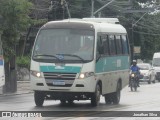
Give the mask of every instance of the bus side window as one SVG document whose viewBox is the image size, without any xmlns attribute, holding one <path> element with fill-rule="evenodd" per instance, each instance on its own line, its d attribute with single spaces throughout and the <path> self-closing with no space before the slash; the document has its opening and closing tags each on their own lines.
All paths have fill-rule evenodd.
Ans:
<svg viewBox="0 0 160 120">
<path fill-rule="evenodd" d="M 116 43 L 116 49 L 117 47 L 116 51 L 117 49 L 117 54 L 122 54 L 122 44 L 121 40 L 120 35 L 116 35 L 115 37 Z"/>
<path fill-rule="evenodd" d="M 103 50 L 105 55 L 109 55 L 109 48 L 108 37 L 105 33 L 105 35 L 102 35 L 101 40 L 102 38 Z"/>
<path fill-rule="evenodd" d="M 115 42 L 114 35 L 110 35 L 108 36 L 109 38 L 109 44 L 110 54 L 112 55 L 116 55 L 116 49 Z"/>
<path fill-rule="evenodd" d="M 104 54 L 102 41 L 102 36 L 100 35 L 98 35 L 97 46 L 97 52 L 100 54 Z"/>
<path fill-rule="evenodd" d="M 128 42 L 127 39 L 126 35 L 123 35 L 121 36 L 122 42 L 123 54 L 129 54 Z"/>
</svg>

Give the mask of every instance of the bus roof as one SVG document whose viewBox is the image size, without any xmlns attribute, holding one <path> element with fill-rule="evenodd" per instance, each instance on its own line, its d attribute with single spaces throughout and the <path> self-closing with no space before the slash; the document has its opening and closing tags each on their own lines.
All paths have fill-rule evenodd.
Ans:
<svg viewBox="0 0 160 120">
<path fill-rule="evenodd" d="M 119 24 L 119 22 L 118 18 L 84 18 L 81 20 L 90 21 L 91 21 L 99 23 L 106 23 Z"/>
<path fill-rule="evenodd" d="M 98 32 L 103 32 L 114 33 L 112 32 L 117 33 L 125 33 L 126 35 L 126 29 L 121 25 L 116 23 L 119 23 L 119 20 L 116 18 L 84 18 L 82 19 L 68 19 L 57 21 L 51 21 L 47 23 L 42 27 L 47 28 L 54 28 L 58 27 L 63 28 L 67 27 L 74 28 L 75 25 L 75 28 L 84 29 L 94 29 Z"/>
</svg>

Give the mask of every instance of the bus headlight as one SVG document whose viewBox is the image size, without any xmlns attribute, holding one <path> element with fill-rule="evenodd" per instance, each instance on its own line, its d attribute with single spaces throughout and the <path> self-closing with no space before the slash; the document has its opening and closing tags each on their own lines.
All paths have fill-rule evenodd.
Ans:
<svg viewBox="0 0 160 120">
<path fill-rule="evenodd" d="M 79 79 L 83 79 L 94 75 L 94 72 L 86 72 L 84 73 L 80 73 L 79 78 Z"/>
<path fill-rule="evenodd" d="M 42 72 L 34 71 L 30 71 L 31 75 L 32 75 L 39 78 L 43 77 L 43 76 Z"/>
</svg>

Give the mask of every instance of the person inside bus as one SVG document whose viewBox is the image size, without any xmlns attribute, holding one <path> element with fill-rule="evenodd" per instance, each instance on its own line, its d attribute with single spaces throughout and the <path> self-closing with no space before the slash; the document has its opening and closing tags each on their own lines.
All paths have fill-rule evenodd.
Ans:
<svg viewBox="0 0 160 120">
<path fill-rule="evenodd" d="M 80 46 L 82 47 L 78 50 L 81 51 L 87 51 L 85 52 L 89 51 L 92 51 L 93 47 L 92 39 L 91 41 L 88 37 L 87 39 L 86 37 L 85 42 L 83 45 L 84 46 Z"/>
<path fill-rule="evenodd" d="M 130 72 L 136 72 L 137 76 L 137 84 L 139 88 L 140 86 L 139 85 L 139 81 L 140 69 L 137 65 L 137 61 L 135 59 L 134 61 L 133 59 L 132 64 L 130 68 Z M 129 88 L 130 86 L 130 77 L 129 79 Z"/>
</svg>

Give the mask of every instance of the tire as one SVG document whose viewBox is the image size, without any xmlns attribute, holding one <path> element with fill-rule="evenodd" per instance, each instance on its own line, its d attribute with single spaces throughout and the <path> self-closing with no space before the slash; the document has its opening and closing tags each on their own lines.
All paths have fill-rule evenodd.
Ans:
<svg viewBox="0 0 160 120">
<path fill-rule="evenodd" d="M 133 81 L 131 81 L 130 88 L 132 92 L 133 90 Z"/>
<path fill-rule="evenodd" d="M 155 83 L 156 81 L 155 76 L 153 76 L 153 80 L 152 83 Z"/>
<path fill-rule="evenodd" d="M 43 93 L 39 91 L 35 91 L 34 94 L 34 98 L 36 106 L 40 107 L 43 106 L 44 101 L 45 97 L 44 93 Z"/>
<path fill-rule="evenodd" d="M 137 86 L 136 87 L 135 85 L 134 90 L 137 91 Z"/>
<path fill-rule="evenodd" d="M 101 95 L 100 89 L 100 85 L 98 84 L 97 83 L 95 93 L 92 94 L 91 99 L 91 105 L 93 106 L 97 106 L 99 104 L 100 98 L 100 93 Z"/>
<path fill-rule="evenodd" d="M 131 84 L 130 88 L 132 92 L 133 90 L 133 88 Z"/>
<path fill-rule="evenodd" d="M 105 97 L 105 103 L 108 104 L 112 104 L 112 98 L 111 94 L 107 94 L 103 97 Z"/>
<path fill-rule="evenodd" d="M 60 100 L 60 101 L 62 105 L 65 104 L 66 104 L 66 100 Z"/>
<path fill-rule="evenodd" d="M 149 79 L 148 84 L 151 84 L 151 81 Z"/>
<path fill-rule="evenodd" d="M 151 84 L 151 75 L 149 78 L 148 84 Z"/>
<path fill-rule="evenodd" d="M 138 84 L 136 80 L 134 83 L 134 91 L 137 91 Z"/>
<path fill-rule="evenodd" d="M 72 105 L 74 100 L 68 100 L 68 103 Z"/>
<path fill-rule="evenodd" d="M 116 93 L 115 91 L 112 95 L 113 99 L 113 104 L 119 104 L 120 100 L 121 92 L 120 82 L 117 83 L 117 88 Z"/>
<path fill-rule="evenodd" d="M 155 83 L 155 79 L 151 82 L 154 83 Z"/>
</svg>

